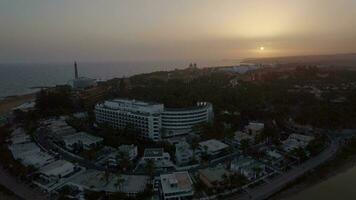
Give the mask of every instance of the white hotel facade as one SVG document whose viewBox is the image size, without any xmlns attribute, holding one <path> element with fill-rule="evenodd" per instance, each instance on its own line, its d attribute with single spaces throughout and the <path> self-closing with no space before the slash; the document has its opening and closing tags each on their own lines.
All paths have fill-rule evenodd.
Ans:
<svg viewBox="0 0 356 200">
<path fill-rule="evenodd" d="M 165 108 L 163 104 L 146 102 L 133 100 L 118 99 L 106 101 L 95 106 L 96 123 L 105 123 L 117 129 L 123 129 L 129 126 L 140 132 L 141 137 L 151 139 L 155 141 L 159 141 L 164 137 L 171 137 L 186 134 L 192 131 L 193 127 L 202 123 L 211 122 L 214 116 L 212 104 L 205 102 L 198 102 L 195 107 L 176 109 Z"/>
</svg>

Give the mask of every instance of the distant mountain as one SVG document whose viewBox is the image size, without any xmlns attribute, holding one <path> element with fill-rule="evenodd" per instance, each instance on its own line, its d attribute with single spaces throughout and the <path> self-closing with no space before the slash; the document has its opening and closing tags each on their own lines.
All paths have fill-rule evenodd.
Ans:
<svg viewBox="0 0 356 200">
<path fill-rule="evenodd" d="M 324 55 L 319 55 L 297 56 L 278 57 L 260 58 L 252 58 L 244 59 L 243 62 L 253 63 L 266 64 L 288 64 L 295 63 L 307 65 L 316 65 L 337 66 L 349 66 L 356 67 L 356 53 L 352 53 L 348 54 L 344 54 Z"/>
</svg>

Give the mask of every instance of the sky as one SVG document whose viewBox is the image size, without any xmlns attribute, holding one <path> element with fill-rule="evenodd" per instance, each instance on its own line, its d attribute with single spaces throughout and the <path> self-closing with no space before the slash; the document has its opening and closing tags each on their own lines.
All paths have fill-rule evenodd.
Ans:
<svg viewBox="0 0 356 200">
<path fill-rule="evenodd" d="M 97 61 L 140 61 L 237 59 L 251 57 L 263 57 L 297 55 L 346 53 L 356 52 L 356 0 L 0 0 L 0 62 L 50 62 L 74 60 Z"/>
</svg>

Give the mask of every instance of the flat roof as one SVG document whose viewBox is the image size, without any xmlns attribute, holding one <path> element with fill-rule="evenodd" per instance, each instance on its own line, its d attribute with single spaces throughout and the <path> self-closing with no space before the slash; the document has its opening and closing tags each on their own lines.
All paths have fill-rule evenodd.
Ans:
<svg viewBox="0 0 356 200">
<path fill-rule="evenodd" d="M 296 139 L 302 140 L 308 142 L 312 141 L 313 139 L 314 141 L 314 137 L 312 136 L 305 135 L 293 133 L 294 134 L 292 134 L 287 138 L 289 139 L 298 138 Z"/>
<path fill-rule="evenodd" d="M 22 155 L 40 151 L 40 148 L 33 142 L 27 142 L 29 143 L 17 144 L 13 144 L 9 146 L 9 148 L 11 151 L 13 155 L 16 159 Z"/>
<path fill-rule="evenodd" d="M 134 150 L 138 147 L 137 146 L 133 144 L 129 145 L 127 145 L 123 144 L 125 145 L 120 145 L 118 148 L 118 150 L 124 152 L 128 152 L 132 150 Z"/>
<path fill-rule="evenodd" d="M 63 139 L 66 144 L 71 145 L 76 143 L 80 141 L 81 142 L 84 144 L 90 144 L 99 142 L 103 141 L 103 138 L 94 136 L 84 132 L 80 132 L 70 135 L 64 136 Z"/>
<path fill-rule="evenodd" d="M 28 143 L 31 142 L 31 137 L 27 134 L 25 132 L 22 128 L 18 128 L 16 129 L 12 132 L 10 140 L 11 140 L 12 144 Z"/>
<path fill-rule="evenodd" d="M 74 164 L 71 163 L 65 160 L 57 160 L 39 169 L 39 172 L 48 176 L 57 176 L 62 175 L 60 176 L 65 176 L 72 172 L 74 168 Z"/>
<path fill-rule="evenodd" d="M 199 143 L 199 145 L 203 147 L 206 146 L 208 148 L 207 151 L 212 152 L 220 151 L 221 150 L 229 147 L 228 145 L 218 140 L 214 139 L 209 139 L 211 140 L 207 140 Z"/>
<path fill-rule="evenodd" d="M 218 167 L 211 168 L 207 168 L 199 170 L 199 173 L 203 174 L 210 182 L 216 182 L 214 181 L 221 182 L 223 180 L 223 176 L 225 175 L 229 175 L 230 173 L 230 172 L 226 170 L 223 166 L 216 166 Z"/>
<path fill-rule="evenodd" d="M 86 171 L 82 174 L 74 178 L 71 183 L 85 188 L 89 190 L 98 191 L 102 191 L 115 192 L 119 191 L 126 193 L 137 193 L 143 191 L 146 187 L 147 182 L 148 184 L 149 177 L 141 175 L 122 175 L 119 177 L 115 174 L 111 174 L 107 182 L 104 177 L 104 173 L 105 172 L 91 169 Z M 117 182 L 118 178 L 124 180 L 120 187 L 117 186 Z"/>
<path fill-rule="evenodd" d="M 47 153 L 40 151 L 42 152 L 34 152 L 30 154 L 28 154 L 22 158 L 21 157 L 21 161 L 24 165 L 28 166 L 31 165 L 35 167 L 36 168 L 41 167 L 54 161 L 54 157 Z"/>
<path fill-rule="evenodd" d="M 256 130 L 260 130 L 264 128 L 264 123 L 252 122 L 251 122 L 245 127 L 248 129 Z"/>
<path fill-rule="evenodd" d="M 116 106 L 113 104 L 119 105 L 130 106 L 147 107 L 157 105 L 162 105 L 164 104 L 154 102 L 142 101 L 137 100 L 133 99 L 115 99 L 111 100 L 107 100 L 103 103 L 100 105 L 108 106 L 106 107 L 112 108 L 112 106 Z"/>
<path fill-rule="evenodd" d="M 191 179 L 189 173 L 185 171 L 186 172 L 175 172 L 171 174 L 166 174 L 160 175 L 160 177 L 163 193 L 173 193 L 183 191 L 189 191 L 193 189 L 192 184 L 193 184 Z"/>
<path fill-rule="evenodd" d="M 234 134 L 234 139 L 237 140 L 241 140 L 248 139 L 252 140 L 253 138 L 254 137 L 244 132 L 240 131 L 236 131 Z"/>
<path fill-rule="evenodd" d="M 211 103 L 205 102 L 198 102 L 197 105 L 193 106 L 178 108 L 165 108 L 164 111 L 166 112 L 175 112 L 190 111 L 199 110 L 205 108 L 206 108 L 212 105 Z M 162 113 L 165 114 L 164 112 Z"/>
<path fill-rule="evenodd" d="M 146 148 L 144 151 L 144 157 L 162 157 L 164 152 L 163 148 Z"/>
</svg>

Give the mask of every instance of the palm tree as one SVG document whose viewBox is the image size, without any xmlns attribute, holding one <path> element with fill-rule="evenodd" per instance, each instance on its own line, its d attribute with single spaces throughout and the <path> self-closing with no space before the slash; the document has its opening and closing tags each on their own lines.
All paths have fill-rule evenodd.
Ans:
<svg viewBox="0 0 356 200">
<path fill-rule="evenodd" d="M 125 180 L 122 176 L 122 175 L 118 173 L 116 176 L 117 176 L 117 179 L 115 185 L 117 188 L 118 189 L 121 191 L 122 185 L 125 181 Z"/>
<path fill-rule="evenodd" d="M 193 160 L 195 160 L 195 152 L 196 150 L 199 146 L 198 140 L 195 138 L 192 140 L 191 147 L 193 151 Z"/>
<path fill-rule="evenodd" d="M 146 162 L 145 169 L 146 171 L 150 176 L 152 179 L 155 169 L 155 164 L 153 160 L 149 160 Z"/>
<path fill-rule="evenodd" d="M 102 177 L 106 182 L 106 184 L 108 184 L 110 179 L 110 175 L 111 175 L 109 170 L 107 168 L 104 172 L 103 177 Z"/>
</svg>

